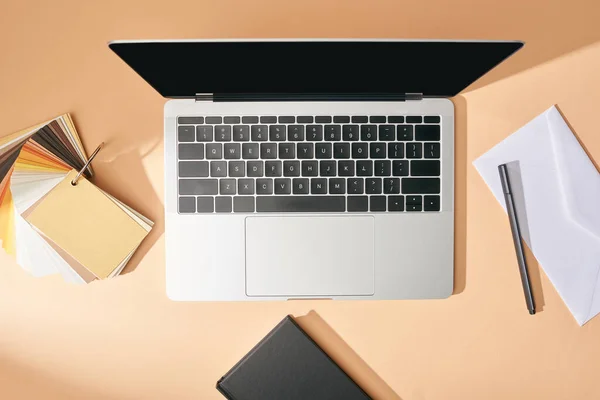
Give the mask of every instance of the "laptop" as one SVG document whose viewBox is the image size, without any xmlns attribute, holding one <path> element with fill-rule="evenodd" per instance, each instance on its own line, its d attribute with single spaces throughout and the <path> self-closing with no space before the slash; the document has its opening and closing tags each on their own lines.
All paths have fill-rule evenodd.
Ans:
<svg viewBox="0 0 600 400">
<path fill-rule="evenodd" d="M 115 41 L 108 46 L 166 99 L 164 118 L 166 289 L 169 298 L 178 301 L 240 301 L 306 299 L 357 299 L 362 300 L 446 298 L 453 293 L 454 248 L 454 107 L 450 99 L 524 45 L 516 41 L 303 40 L 276 40 Z"/>
</svg>

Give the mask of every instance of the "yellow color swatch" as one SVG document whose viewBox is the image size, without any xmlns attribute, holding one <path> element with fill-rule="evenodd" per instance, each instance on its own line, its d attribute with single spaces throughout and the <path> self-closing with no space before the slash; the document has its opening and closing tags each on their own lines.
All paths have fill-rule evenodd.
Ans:
<svg viewBox="0 0 600 400">
<path fill-rule="evenodd" d="M 64 250 L 82 265 L 101 279 L 108 277 L 111 273 L 132 251 L 136 249 L 147 234 L 146 230 L 90 182 L 82 176 L 76 186 L 70 185 L 77 172 L 72 170 L 45 198 L 26 218 L 28 222 Z"/>
</svg>

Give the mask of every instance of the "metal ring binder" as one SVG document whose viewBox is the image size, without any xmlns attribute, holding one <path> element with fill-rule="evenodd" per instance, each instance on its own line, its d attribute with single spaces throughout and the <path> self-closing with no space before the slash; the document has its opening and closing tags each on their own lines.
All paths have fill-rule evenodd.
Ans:
<svg viewBox="0 0 600 400">
<path fill-rule="evenodd" d="M 104 146 L 104 142 L 102 142 L 95 150 L 91 155 L 88 160 L 83 167 L 78 173 L 75 178 L 70 183 L 74 186 L 76 186 L 79 179 L 89 167 L 91 163 L 98 153 L 103 147 Z"/>
</svg>

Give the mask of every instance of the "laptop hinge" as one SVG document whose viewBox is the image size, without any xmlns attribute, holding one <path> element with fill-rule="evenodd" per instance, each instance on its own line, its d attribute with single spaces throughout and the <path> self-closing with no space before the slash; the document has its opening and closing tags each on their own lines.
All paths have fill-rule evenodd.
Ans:
<svg viewBox="0 0 600 400">
<path fill-rule="evenodd" d="M 212 93 L 196 93 L 195 97 L 195 101 L 198 102 L 210 102 L 214 101 L 214 94 Z"/>
<path fill-rule="evenodd" d="M 196 101 L 233 102 L 281 102 L 292 101 L 296 102 L 309 101 L 313 102 L 326 101 L 337 101 L 341 102 L 346 101 L 417 101 L 423 99 L 423 93 L 217 93 L 213 94 L 196 94 Z"/>
</svg>

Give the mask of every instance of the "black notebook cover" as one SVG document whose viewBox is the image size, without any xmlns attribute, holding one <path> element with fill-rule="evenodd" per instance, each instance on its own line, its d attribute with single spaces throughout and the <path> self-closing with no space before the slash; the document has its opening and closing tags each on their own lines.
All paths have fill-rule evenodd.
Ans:
<svg viewBox="0 0 600 400">
<path fill-rule="evenodd" d="M 236 400 L 366 400 L 371 399 L 299 326 L 291 316 L 287 316 L 217 383 L 217 388 L 227 399 Z"/>
</svg>

